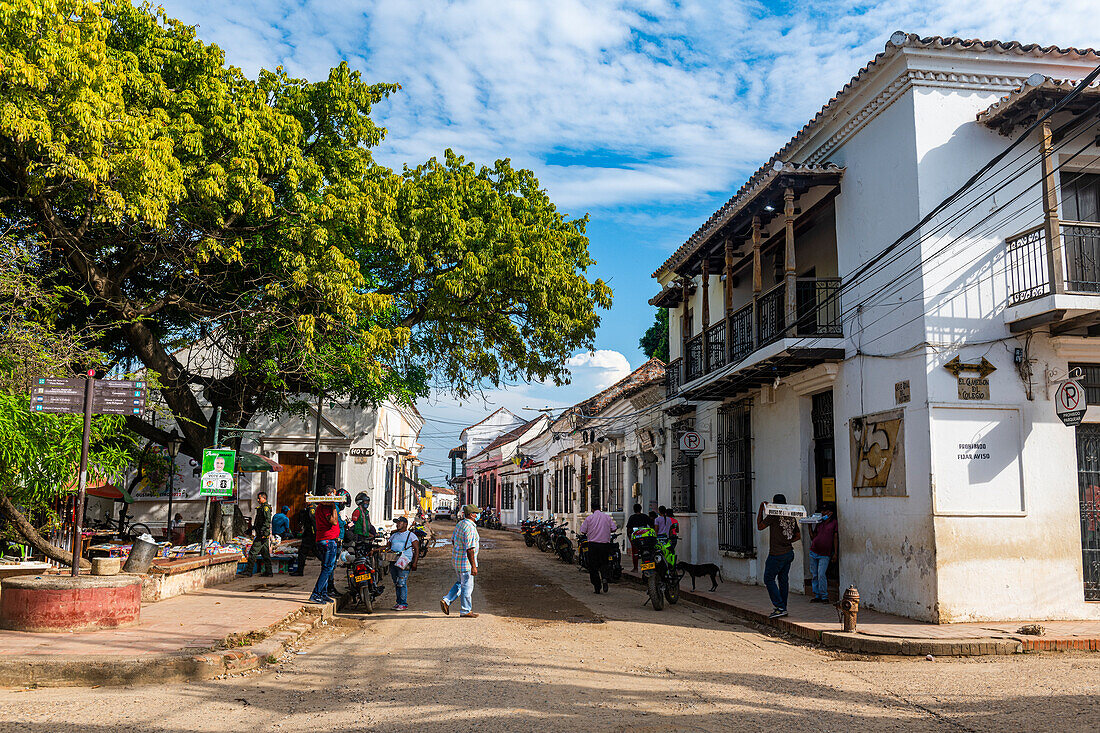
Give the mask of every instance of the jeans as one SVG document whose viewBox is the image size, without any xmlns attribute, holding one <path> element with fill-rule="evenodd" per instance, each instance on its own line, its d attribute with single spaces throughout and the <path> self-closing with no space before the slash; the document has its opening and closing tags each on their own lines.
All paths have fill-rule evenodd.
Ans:
<svg viewBox="0 0 1100 733">
<path fill-rule="evenodd" d="M 333 584 L 333 573 L 338 557 L 338 549 L 336 540 L 321 540 L 316 543 L 317 554 L 322 563 L 320 574 L 312 594 L 311 598 L 318 599 L 329 596 L 329 591 Z"/>
<path fill-rule="evenodd" d="M 395 562 L 390 567 L 390 574 L 394 584 L 396 596 L 396 605 L 407 605 L 408 597 L 408 590 L 407 583 L 410 571 L 407 567 L 403 569 L 398 568 Z"/>
<path fill-rule="evenodd" d="M 457 572 L 457 580 L 450 590 L 444 598 L 448 605 L 452 604 L 455 600 L 461 597 L 461 603 L 460 608 L 462 614 L 470 613 L 472 609 L 472 594 L 474 586 L 474 576 L 468 572 Z"/>
<path fill-rule="evenodd" d="M 794 552 L 793 550 L 783 555 L 769 555 L 765 561 L 764 582 L 774 607 L 780 610 L 786 610 L 789 591 L 789 571 L 794 558 Z"/>
<path fill-rule="evenodd" d="M 830 556 L 826 555 L 820 555 L 811 550 L 809 552 L 811 576 L 812 580 L 812 589 L 815 596 L 820 599 L 828 600 L 828 588 L 826 574 L 830 561 Z"/>
</svg>

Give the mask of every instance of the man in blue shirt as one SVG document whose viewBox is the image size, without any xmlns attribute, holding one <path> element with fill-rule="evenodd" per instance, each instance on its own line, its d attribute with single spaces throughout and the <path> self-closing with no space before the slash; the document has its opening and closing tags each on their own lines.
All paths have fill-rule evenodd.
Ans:
<svg viewBox="0 0 1100 733">
<path fill-rule="evenodd" d="M 289 505 L 283 505 L 280 512 L 274 515 L 272 519 L 272 533 L 280 537 L 284 538 L 288 537 L 290 524 L 289 515 Z"/>
</svg>

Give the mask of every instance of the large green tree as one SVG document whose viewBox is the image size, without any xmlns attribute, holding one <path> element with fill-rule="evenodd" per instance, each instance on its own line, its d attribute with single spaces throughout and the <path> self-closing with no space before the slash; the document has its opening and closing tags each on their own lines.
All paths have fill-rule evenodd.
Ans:
<svg viewBox="0 0 1100 733">
<path fill-rule="evenodd" d="M 656 308 L 655 320 L 639 340 L 640 347 L 645 355 L 650 358 L 655 357 L 667 363 L 669 359 L 669 311 L 665 308 Z"/>
<path fill-rule="evenodd" d="M 144 366 L 159 379 L 161 395 L 187 438 L 185 451 L 193 454 L 209 441 L 210 418 L 202 402 L 222 407 L 222 425 L 243 426 L 256 412 L 286 409 L 296 394 L 336 391 L 363 405 L 388 397 L 409 401 L 435 383 L 462 393 L 507 377 L 565 380 L 564 361 L 575 349 L 592 346 L 600 308 L 610 305 L 610 289 L 585 275 L 591 265 L 583 219 L 571 220 L 557 210 L 530 172 L 513 169 L 506 160 L 481 169 L 451 154 L 399 172 L 379 165 L 370 153 L 386 133 L 369 115 L 398 86 L 368 83 L 343 64 L 317 83 L 291 78 L 279 68 L 250 79 L 226 63 L 221 49 L 198 41 L 193 28 L 167 18 L 162 11 L 123 0 L 0 0 L 0 217 L 27 234 L 27 247 L 43 279 L 74 294 L 65 302 L 64 325 L 92 329 L 108 363 Z M 163 431 L 130 417 L 130 427 L 153 440 L 164 440 Z"/>
</svg>

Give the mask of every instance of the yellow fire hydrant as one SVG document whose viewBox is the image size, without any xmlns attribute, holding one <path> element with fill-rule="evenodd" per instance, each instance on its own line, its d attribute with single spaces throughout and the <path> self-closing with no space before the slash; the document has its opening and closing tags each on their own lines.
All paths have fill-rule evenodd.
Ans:
<svg viewBox="0 0 1100 733">
<path fill-rule="evenodd" d="M 838 604 L 838 610 L 843 628 L 843 632 L 855 632 L 857 625 L 857 618 L 858 614 L 860 597 L 858 591 L 853 584 L 846 589 L 841 600 Z"/>
</svg>

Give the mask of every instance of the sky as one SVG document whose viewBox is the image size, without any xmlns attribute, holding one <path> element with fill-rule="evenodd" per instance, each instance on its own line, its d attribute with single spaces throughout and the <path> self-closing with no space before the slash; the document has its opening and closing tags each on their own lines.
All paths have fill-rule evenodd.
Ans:
<svg viewBox="0 0 1100 733">
<path fill-rule="evenodd" d="M 571 385 L 508 385 L 461 404 L 442 390 L 417 406 L 427 419 L 421 475 L 437 482 L 447 470 L 446 451 L 459 443 L 458 432 L 500 405 L 533 419 L 538 413 L 523 408 L 571 406 L 621 378 L 645 361 L 637 342 L 655 315 L 646 302 L 659 288 L 649 275 L 866 63 L 881 51 L 892 32 L 1096 47 L 1095 0 L 877 0 L 777 0 L 769 2 L 742 0 L 377 0 L 161 0 L 169 15 L 198 26 L 199 38 L 224 48 L 228 61 L 251 75 L 280 64 L 293 75 L 318 81 L 343 60 L 371 81 L 399 83 L 401 91 L 377 107 L 374 118 L 389 131 L 375 156 L 386 165 L 418 164 L 448 148 L 485 165 L 503 157 L 534 172 L 560 209 L 572 217 L 589 216 L 590 249 L 598 263 L 588 273 L 611 284 L 615 305 L 603 314 L 594 353 L 578 353 L 570 361 Z"/>
</svg>

